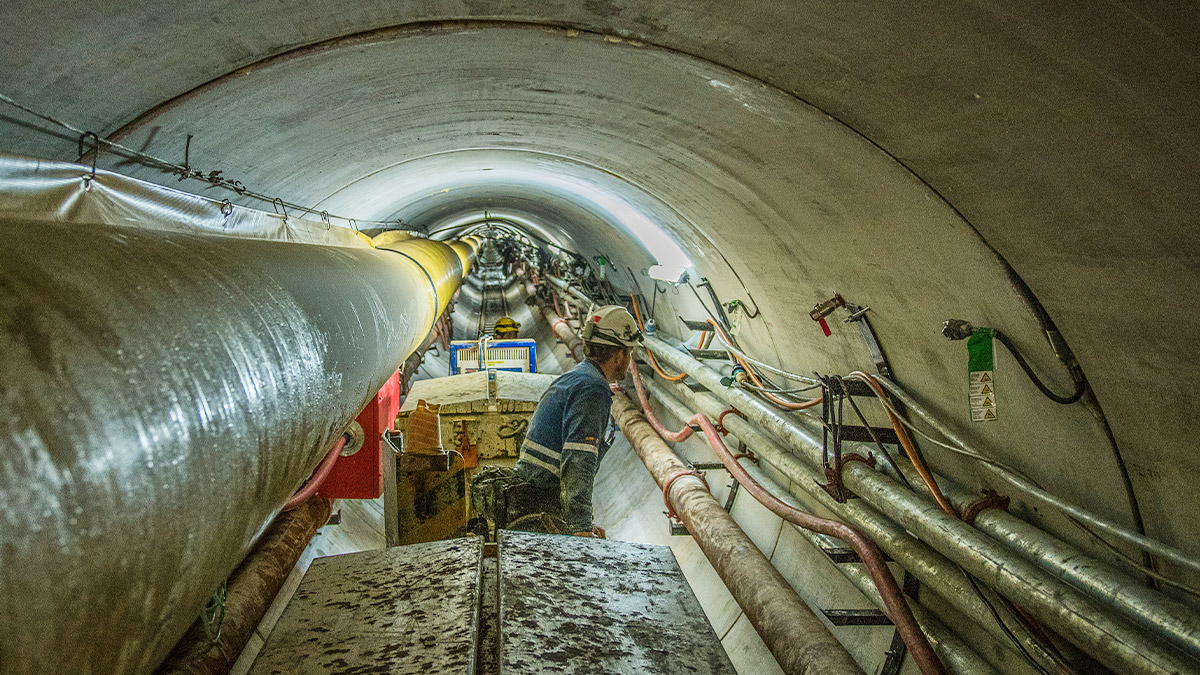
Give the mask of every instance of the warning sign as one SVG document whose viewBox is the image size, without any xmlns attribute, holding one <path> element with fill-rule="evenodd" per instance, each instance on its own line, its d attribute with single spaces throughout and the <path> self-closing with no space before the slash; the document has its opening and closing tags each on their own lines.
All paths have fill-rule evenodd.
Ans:
<svg viewBox="0 0 1200 675">
<path fill-rule="evenodd" d="M 995 331 L 989 328 L 977 328 L 968 340 L 969 406 L 971 420 L 977 422 L 997 420 L 993 348 L 993 342 Z"/>
<path fill-rule="evenodd" d="M 996 400 L 993 371 L 969 371 L 969 389 L 970 413 L 972 421 L 992 421 L 996 419 Z"/>
<path fill-rule="evenodd" d="M 996 419 L 995 408 L 991 407 L 986 408 L 971 408 L 971 419 L 978 422 L 985 421 L 992 421 Z"/>
</svg>

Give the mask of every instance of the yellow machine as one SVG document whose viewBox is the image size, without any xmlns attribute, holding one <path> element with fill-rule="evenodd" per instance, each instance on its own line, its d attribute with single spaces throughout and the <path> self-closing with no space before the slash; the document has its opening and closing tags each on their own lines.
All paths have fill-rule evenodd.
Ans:
<svg viewBox="0 0 1200 675">
<path fill-rule="evenodd" d="M 385 528 L 388 546 L 438 540 L 466 534 L 471 520 L 477 516 L 470 502 L 470 483 L 480 468 L 496 465 L 510 467 L 515 464 L 530 418 L 543 393 L 555 379 L 552 375 L 502 371 L 489 371 L 416 381 L 399 412 L 395 428 L 401 432 L 400 452 L 395 455 L 395 473 L 385 472 Z"/>
</svg>

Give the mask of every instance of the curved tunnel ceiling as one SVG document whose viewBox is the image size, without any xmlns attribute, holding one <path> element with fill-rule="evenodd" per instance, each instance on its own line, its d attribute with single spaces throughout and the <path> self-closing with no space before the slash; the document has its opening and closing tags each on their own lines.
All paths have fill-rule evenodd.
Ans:
<svg viewBox="0 0 1200 675">
<path fill-rule="evenodd" d="M 901 382 L 952 418 L 962 418 L 963 353 L 936 333 L 941 321 L 953 316 L 1004 328 L 1055 378 L 1058 367 L 991 248 L 1002 254 L 1037 293 L 1077 352 L 1124 448 L 1153 534 L 1192 547 L 1199 506 L 1170 498 L 1187 490 L 1200 460 L 1169 442 L 1200 432 L 1190 395 L 1172 371 L 1192 380 L 1191 340 L 1200 320 L 1190 308 L 1200 296 L 1200 240 L 1189 227 L 1198 211 L 1185 177 L 1196 175 L 1196 51 L 1172 8 L 1133 11 L 1122 6 L 942 5 L 856 8 L 713 2 L 696 4 L 510 3 L 484 14 L 454 3 L 417 3 L 402 12 L 363 2 L 340 7 L 234 5 L 109 11 L 80 4 L 73 16 L 55 17 L 13 3 L 1 85 L 65 116 L 110 132 L 122 127 L 123 142 L 174 158 L 191 132 L 193 164 L 221 170 L 266 193 L 360 217 L 436 225 L 482 209 L 509 210 L 560 232 L 586 254 L 602 253 L 637 270 L 651 257 L 630 233 L 644 218 L 666 232 L 723 296 L 760 305 L 764 318 L 745 322 L 743 340 L 764 358 L 803 370 L 842 371 L 865 364 L 864 347 L 849 327 L 824 340 L 802 310 L 838 291 L 869 307 Z M 1122 520 L 1127 514 L 1102 431 L 1082 408 L 1054 408 L 1022 388 L 998 424 L 969 434 L 1003 459 L 1029 467 L 1049 486 Z M 426 24 L 354 34 L 410 21 L 468 16 L 564 24 L 626 37 L 617 39 L 571 29 L 509 24 Z M 74 145 L 15 130 L 3 149 L 62 157 Z M 121 70 L 115 85 L 64 65 L 70 61 Z M 700 315 L 686 295 L 667 298 L 685 315 Z M 264 61 L 268 56 L 340 36 L 354 36 Z M 949 474 L 968 471 L 952 457 L 937 457 Z M 1153 410 L 1126 393 L 1156 391 Z M 163 179 L 135 166 L 115 167 L 144 178 Z M 47 35 L 62 52 L 43 50 Z"/>
</svg>

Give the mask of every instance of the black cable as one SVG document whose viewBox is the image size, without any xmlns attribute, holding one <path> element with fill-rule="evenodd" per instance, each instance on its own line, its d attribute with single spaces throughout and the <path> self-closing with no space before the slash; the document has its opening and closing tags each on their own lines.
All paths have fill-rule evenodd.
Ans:
<svg viewBox="0 0 1200 675">
<path fill-rule="evenodd" d="M 1100 423 L 1111 448 L 1124 488 L 1136 532 L 1145 536 L 1144 520 L 1129 472 L 1109 422 L 1094 398 L 1089 402 Z M 995 336 L 1009 351 L 1029 378 L 1042 393 L 1055 402 L 1066 405 L 1079 401 L 1088 389 L 1086 377 L 1076 369 L 1072 368 L 1072 376 L 1076 383 L 1076 391 L 1070 396 L 1060 396 L 1049 390 L 1033 371 L 1018 349 L 1008 336 L 998 329 L 993 329 Z M 1149 552 L 1142 550 L 1141 555 L 1144 567 L 1154 570 L 1154 558 Z M 1160 586 L 1152 576 L 1146 576 L 1146 586 L 1157 590 Z M 1053 328 L 1052 322 L 1048 327 Z"/>
<path fill-rule="evenodd" d="M 1006 347 L 1031 381 L 1046 397 L 1057 403 L 1066 405 L 1075 403 L 1081 399 L 1087 388 L 1087 379 L 1072 372 L 1072 376 L 1076 383 L 1076 391 L 1068 396 L 1062 396 L 1053 392 L 1042 382 L 1022 355 L 1017 347 L 1006 334 L 995 328 L 994 333 L 996 338 Z"/>
<path fill-rule="evenodd" d="M 994 605 L 986 596 L 972 575 L 963 570 L 964 575 L 978 596 L 988 609 L 999 627 L 1006 636 L 1020 652 L 1028 663 L 1033 666 L 1036 670 L 1044 675 L 1053 675 L 1044 667 L 1029 653 L 1021 642 L 1007 625 Z"/>
<path fill-rule="evenodd" d="M 1146 531 L 1143 516 L 1130 474 L 1124 460 L 1113 431 L 1106 417 L 1099 408 L 1097 403 L 1093 398 L 1090 402 L 1096 406 L 1095 410 L 1100 411 L 1099 420 L 1112 450 L 1114 459 L 1125 491 L 1135 530 L 1139 534 L 1146 536 Z M 1141 555 L 1143 566 L 1152 571 L 1156 571 L 1155 566 L 1155 559 L 1149 551 L 1142 550 Z M 1145 580 L 1148 587 L 1155 590 L 1159 590 L 1160 586 L 1157 580 L 1152 576 L 1147 575 Z"/>
<path fill-rule="evenodd" d="M 652 292 L 652 298 L 650 310 L 650 315 L 651 319 L 656 321 L 656 306 L 657 298 L 660 293 L 665 294 L 665 289 L 660 291 L 658 287 L 658 280 L 652 280 L 653 285 Z"/>
<path fill-rule="evenodd" d="M 719 325 L 721 325 L 721 323 L 714 314 L 708 309 L 707 305 L 703 300 L 694 286 L 689 283 L 687 286 L 693 293 L 702 308 L 705 312 L 713 321 Z M 737 342 L 731 334 L 730 337 L 730 341 L 737 347 Z"/>
<path fill-rule="evenodd" d="M 874 430 L 868 422 L 854 401 L 853 396 L 847 395 L 850 405 L 868 432 L 875 443 L 879 451 L 895 472 L 901 481 L 910 491 L 914 491 L 913 488 L 891 454 L 886 451 Z"/>
</svg>

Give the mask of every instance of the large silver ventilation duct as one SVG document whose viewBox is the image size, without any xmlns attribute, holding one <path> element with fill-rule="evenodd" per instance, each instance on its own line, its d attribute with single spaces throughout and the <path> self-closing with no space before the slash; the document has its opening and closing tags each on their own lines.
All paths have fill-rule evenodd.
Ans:
<svg viewBox="0 0 1200 675">
<path fill-rule="evenodd" d="M 146 673 L 160 661 L 347 424 L 427 334 L 446 298 L 432 299 L 456 289 L 463 272 L 462 256 L 436 241 L 418 240 L 422 249 L 446 248 L 445 255 L 357 246 L 328 246 L 112 226 L 23 222 L 8 217 L 0 221 L 0 439 L 0 669 L 5 672 Z M 445 259 L 445 269 L 427 269 L 417 260 Z"/>
</svg>

